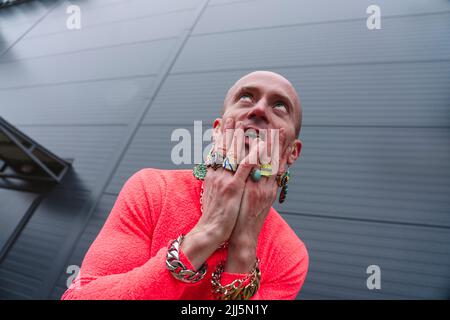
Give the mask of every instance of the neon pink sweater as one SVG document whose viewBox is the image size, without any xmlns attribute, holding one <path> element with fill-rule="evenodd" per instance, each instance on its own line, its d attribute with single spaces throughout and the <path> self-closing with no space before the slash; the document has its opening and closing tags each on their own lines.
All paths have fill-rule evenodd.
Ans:
<svg viewBox="0 0 450 320">
<path fill-rule="evenodd" d="M 220 260 L 226 259 L 227 249 L 218 249 L 207 259 L 208 271 L 204 278 L 196 284 L 186 284 L 174 278 L 166 268 L 165 264 L 167 248 L 170 240 L 177 238 L 181 233 L 186 234 L 195 226 L 201 215 L 199 199 L 202 182 L 194 178 L 191 170 L 160 170 L 147 168 L 137 171 L 124 185 L 106 222 L 85 256 L 79 273 L 76 279 L 61 299 L 193 299 L 197 300 L 214 299 L 211 290 L 211 273 Z M 308 267 L 308 253 L 303 243 L 289 226 L 272 207 L 258 237 L 257 255 L 260 259 L 261 279 L 260 288 L 252 299 L 295 299 L 304 282 Z M 227 284 L 246 275 L 223 272 L 221 283 Z M 181 260 L 189 268 L 193 268 L 187 257 L 180 251 Z"/>
</svg>

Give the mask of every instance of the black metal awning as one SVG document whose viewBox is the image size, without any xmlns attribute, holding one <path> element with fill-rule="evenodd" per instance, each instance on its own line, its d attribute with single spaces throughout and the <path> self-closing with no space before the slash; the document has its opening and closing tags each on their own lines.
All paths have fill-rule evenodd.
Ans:
<svg viewBox="0 0 450 320">
<path fill-rule="evenodd" d="M 62 159 L 51 152 L 20 131 L 0 116 L 0 178 L 12 178 L 26 180 L 32 180 L 56 182 L 60 182 L 64 175 L 67 171 L 71 164 L 69 161 Z"/>
<path fill-rule="evenodd" d="M 28 1 L 30 0 L 0 0 L 0 9 L 4 7 L 5 7 L 12 5 L 17 4 Z"/>
</svg>

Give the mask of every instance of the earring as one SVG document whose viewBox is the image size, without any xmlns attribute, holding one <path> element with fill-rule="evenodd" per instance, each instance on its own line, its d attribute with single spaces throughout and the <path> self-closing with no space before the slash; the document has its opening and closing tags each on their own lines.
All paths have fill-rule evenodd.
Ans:
<svg viewBox="0 0 450 320">
<path fill-rule="evenodd" d="M 288 184 L 290 177 L 289 167 L 287 170 L 282 174 L 277 176 L 277 183 L 280 188 L 281 186 L 281 189 L 279 197 L 279 203 L 283 203 L 285 200 L 287 195 L 288 189 Z"/>
</svg>

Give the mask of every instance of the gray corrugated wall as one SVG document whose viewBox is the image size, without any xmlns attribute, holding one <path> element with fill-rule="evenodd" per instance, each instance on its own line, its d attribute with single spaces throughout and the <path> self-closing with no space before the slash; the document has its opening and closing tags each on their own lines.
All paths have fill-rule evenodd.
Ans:
<svg viewBox="0 0 450 320">
<path fill-rule="evenodd" d="M 193 120 L 202 120 L 205 131 L 217 115 L 227 89 L 242 75 L 256 69 L 273 70 L 287 76 L 298 90 L 304 107 L 304 123 L 301 135 L 304 144 L 302 156 L 295 166 L 287 203 L 276 207 L 307 245 L 310 255 L 310 271 L 299 298 L 409 298 L 450 298 L 450 2 L 442 0 L 424 1 L 331 1 L 266 0 L 220 1 L 81 0 L 77 1 L 36 1 L 0 12 L 0 71 L 0 114 L 61 156 L 75 159 L 73 173 L 40 206 L 0 267 L 0 298 L 59 298 L 65 289 L 67 265 L 79 263 L 106 218 L 124 181 L 142 167 L 176 168 L 170 161 L 171 135 L 174 128 L 187 128 L 193 133 Z M 70 31 L 65 28 L 66 8 L 71 3 L 80 5 L 82 12 L 82 30 Z M 381 6 L 382 29 L 369 31 L 366 26 L 366 9 L 371 3 Z M 366 268 L 374 264 L 381 267 L 381 290 L 368 290 Z"/>
</svg>

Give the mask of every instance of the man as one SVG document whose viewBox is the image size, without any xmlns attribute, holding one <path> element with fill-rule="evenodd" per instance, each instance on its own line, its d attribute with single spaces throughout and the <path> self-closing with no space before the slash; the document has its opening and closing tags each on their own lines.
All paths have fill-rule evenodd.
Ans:
<svg viewBox="0 0 450 320">
<path fill-rule="evenodd" d="M 299 158 L 302 144 L 298 137 L 301 128 L 302 112 L 296 91 L 288 80 L 275 72 L 257 71 L 244 76 L 231 87 L 225 98 L 222 117 L 215 120 L 213 126 L 214 147 L 208 161 L 208 167 L 198 167 L 194 174 L 188 170 L 167 170 L 143 169 L 132 176 L 125 184 L 103 228 L 85 256 L 79 275 L 64 295 L 64 299 L 294 299 L 303 285 L 308 267 L 308 254 L 303 243 L 289 226 L 271 206 L 276 199 L 278 187 L 282 187 L 280 202 L 286 197 L 288 176 L 287 168 Z M 278 133 L 278 139 L 272 140 L 273 132 Z M 262 131 L 271 132 L 263 136 Z"/>
</svg>

